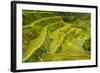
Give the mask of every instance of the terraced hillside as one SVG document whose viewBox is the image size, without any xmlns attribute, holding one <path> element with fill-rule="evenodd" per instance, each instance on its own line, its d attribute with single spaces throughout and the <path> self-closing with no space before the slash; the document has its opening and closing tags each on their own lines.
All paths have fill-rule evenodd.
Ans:
<svg viewBox="0 0 100 73">
<path fill-rule="evenodd" d="M 63 12 L 57 12 L 43 11 L 39 11 L 23 10 L 22 13 L 23 20 L 22 33 L 23 33 L 22 36 L 23 39 L 21 40 L 23 41 L 22 46 L 23 46 L 22 51 L 22 59 L 23 63 L 32 62 L 43 62 L 56 61 L 79 60 L 84 60 L 91 59 L 91 49 L 90 45 L 91 45 L 90 26 L 90 19 L 91 17 L 89 13 L 81 13 Z"/>
</svg>

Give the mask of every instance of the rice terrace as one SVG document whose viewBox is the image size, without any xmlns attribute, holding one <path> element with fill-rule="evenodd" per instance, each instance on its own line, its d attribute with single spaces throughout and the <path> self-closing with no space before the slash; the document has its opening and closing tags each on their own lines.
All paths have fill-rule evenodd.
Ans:
<svg viewBox="0 0 100 73">
<path fill-rule="evenodd" d="M 64 12 L 44 11 L 27 10 L 23 10 L 22 13 L 22 18 L 23 22 L 22 29 L 22 59 L 23 63 L 40 62 L 44 62 L 59 61 L 76 60 L 86 60 L 91 59 L 91 15 L 90 13 L 86 13 Z"/>
</svg>

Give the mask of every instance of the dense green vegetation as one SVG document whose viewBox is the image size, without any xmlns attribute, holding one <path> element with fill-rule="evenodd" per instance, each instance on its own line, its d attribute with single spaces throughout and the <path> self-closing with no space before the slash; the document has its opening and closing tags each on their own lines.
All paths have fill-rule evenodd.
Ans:
<svg viewBox="0 0 100 73">
<path fill-rule="evenodd" d="M 22 54 L 22 59 L 24 63 L 31 62 L 41 62 L 56 61 L 73 60 L 86 60 L 91 58 L 91 45 L 90 26 L 90 17 L 91 19 L 90 13 L 84 13 L 60 12 L 41 11 L 24 10 L 22 12 L 23 21 L 22 32 L 23 33 L 22 36 L 23 40 L 22 47 L 23 45 Z"/>
</svg>

